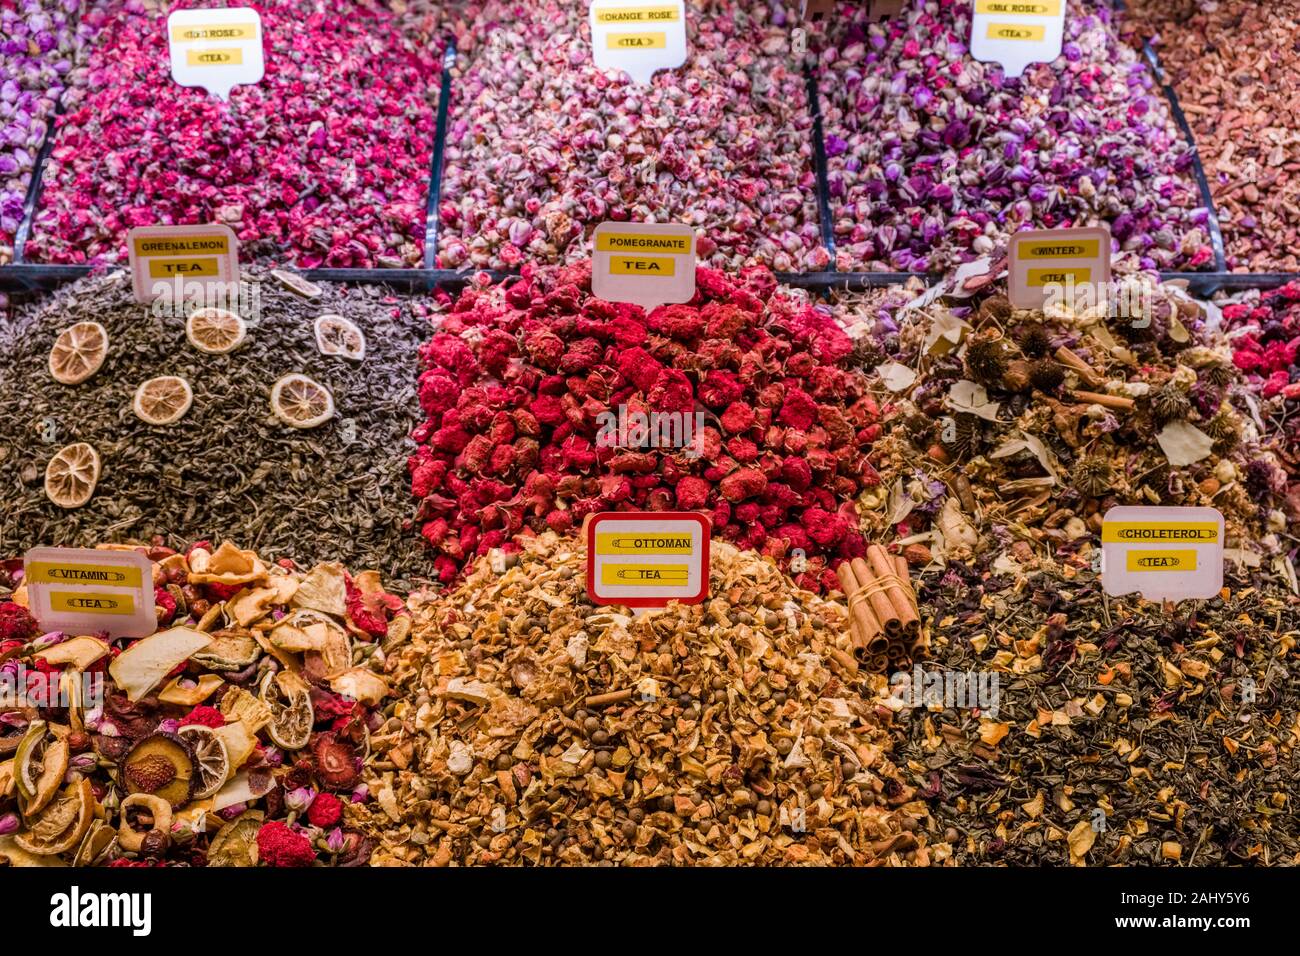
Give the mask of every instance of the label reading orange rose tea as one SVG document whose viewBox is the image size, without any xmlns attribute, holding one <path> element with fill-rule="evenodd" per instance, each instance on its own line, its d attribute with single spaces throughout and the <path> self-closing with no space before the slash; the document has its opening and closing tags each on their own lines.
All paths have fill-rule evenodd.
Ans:
<svg viewBox="0 0 1300 956">
<path fill-rule="evenodd" d="M 1038 62 L 1050 62 L 1059 56 L 1062 48 L 1066 0 L 974 0 L 974 14 L 972 20 L 971 53 L 979 61 L 1000 63 L 1008 77 L 1019 77 L 1028 65 Z"/>
<path fill-rule="evenodd" d="M 222 99 L 227 99 L 234 86 L 261 82 L 265 69 L 260 15 L 250 7 L 178 10 L 168 15 L 167 28 L 172 77 L 178 85 L 203 88 Z"/>
<path fill-rule="evenodd" d="M 594 234 L 592 287 L 594 295 L 608 301 L 634 303 L 649 310 L 659 305 L 689 301 L 695 294 L 695 232 L 690 226 L 676 224 L 649 224 L 604 222 L 597 227 Z"/>
<path fill-rule="evenodd" d="M 656 71 L 681 66 L 686 58 L 685 0 L 669 2 L 648 2 L 644 0 L 591 0 L 590 16 L 594 62 L 597 68 L 623 70 L 637 83 L 648 83 Z"/>
<path fill-rule="evenodd" d="M 1009 246 L 1009 300 L 1018 309 L 1041 309 L 1050 303 L 1070 305 L 1085 309 L 1105 300 L 1110 280 L 1111 241 L 1109 231 L 1103 227 L 1021 231 L 1012 235 Z"/>
<path fill-rule="evenodd" d="M 226 296 L 225 301 L 236 301 L 239 281 L 238 242 L 232 230 L 226 225 L 208 225 L 135 227 L 128 234 L 129 263 L 133 279 L 133 289 L 137 302 L 148 303 L 178 286 L 187 290 L 199 285 L 206 301 L 222 301 L 208 298 Z"/>
<path fill-rule="evenodd" d="M 25 554 L 24 577 L 32 614 L 46 631 L 63 631 L 73 634 L 107 632 L 113 637 L 143 637 L 156 631 L 152 569 L 150 560 L 141 552 L 88 549 L 37 548 Z"/>
</svg>

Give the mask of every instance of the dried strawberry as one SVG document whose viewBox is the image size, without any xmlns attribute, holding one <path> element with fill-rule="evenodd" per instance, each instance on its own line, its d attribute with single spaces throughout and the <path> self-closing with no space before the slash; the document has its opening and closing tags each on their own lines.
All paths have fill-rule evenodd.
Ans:
<svg viewBox="0 0 1300 956">
<path fill-rule="evenodd" d="M 335 733 L 328 732 L 318 736 L 312 745 L 316 777 L 324 786 L 334 790 L 349 790 L 355 786 L 359 779 L 359 771 L 355 748 L 350 744 L 338 739 Z"/>
</svg>

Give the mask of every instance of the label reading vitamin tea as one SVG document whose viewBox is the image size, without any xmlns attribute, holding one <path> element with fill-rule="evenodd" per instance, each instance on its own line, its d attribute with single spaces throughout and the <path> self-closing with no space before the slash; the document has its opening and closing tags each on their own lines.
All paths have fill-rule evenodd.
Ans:
<svg viewBox="0 0 1300 956">
<path fill-rule="evenodd" d="M 1021 231 L 1012 235 L 1008 251 L 1008 296 L 1013 306 L 1020 309 L 1041 309 L 1050 303 L 1089 306 L 1104 299 L 1109 287 L 1111 241 L 1109 232 L 1104 226 L 1070 229 Z"/>
<path fill-rule="evenodd" d="M 1050 62 L 1061 54 L 1064 28 L 1065 0 L 974 0 L 974 14 L 972 20 L 971 53 L 976 60 L 1000 63 L 1008 77 L 1019 77 L 1031 63 Z"/>
<path fill-rule="evenodd" d="M 207 225 L 135 227 L 128 234 L 129 265 L 132 273 L 134 294 L 138 302 L 149 303 L 179 286 L 188 293 L 193 283 L 195 293 L 201 291 L 204 296 L 226 296 L 228 301 L 234 301 L 233 293 L 237 293 L 239 280 L 238 243 L 233 231 L 226 225 Z"/>
<path fill-rule="evenodd" d="M 156 631 L 152 566 L 146 555 L 136 551 L 110 551 L 89 549 L 37 548 L 27 553 L 24 559 L 24 573 L 30 608 L 42 628 L 47 631 L 63 631 L 73 634 L 108 632 L 111 637 L 143 637 Z"/>
<path fill-rule="evenodd" d="M 677 224 L 649 224 L 604 222 L 596 228 L 593 239 L 592 288 L 597 297 L 613 302 L 629 302 L 650 309 L 659 305 L 689 301 L 695 294 L 695 233 L 691 227 Z"/>
<path fill-rule="evenodd" d="M 1102 529 L 1102 582 L 1106 593 L 1116 596 L 1137 592 L 1149 600 L 1173 600 L 1214 597 L 1223 586 L 1224 526 L 1222 515 L 1213 508 L 1152 507 L 1124 506 L 1110 509 L 1104 517 Z"/>
<path fill-rule="evenodd" d="M 635 83 L 648 83 L 656 71 L 681 66 L 686 58 L 685 0 L 666 3 L 655 3 L 644 0 L 591 0 L 590 17 L 594 63 L 598 68 L 621 70 L 627 73 Z"/>
<path fill-rule="evenodd" d="M 234 86 L 257 83 L 263 79 L 265 68 L 260 15 L 250 7 L 178 10 L 168 15 L 167 26 L 172 77 L 178 85 L 202 87 L 222 99 L 227 99 Z"/>
<path fill-rule="evenodd" d="M 619 604 L 634 608 L 662 607 L 673 601 L 689 604 L 702 602 L 708 595 L 710 524 L 705 516 L 688 512 L 608 512 L 593 515 L 585 522 L 584 537 L 587 550 L 587 586 L 590 599 L 597 604 Z"/>
</svg>

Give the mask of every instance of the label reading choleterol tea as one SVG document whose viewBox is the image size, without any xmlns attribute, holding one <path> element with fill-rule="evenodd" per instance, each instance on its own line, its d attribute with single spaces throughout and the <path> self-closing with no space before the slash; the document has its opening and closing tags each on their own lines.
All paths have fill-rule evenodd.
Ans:
<svg viewBox="0 0 1300 956">
<path fill-rule="evenodd" d="M 1172 600 L 1214 597 L 1223 586 L 1224 526 L 1222 515 L 1213 508 L 1152 507 L 1124 506 L 1110 509 L 1104 517 L 1102 532 L 1102 582 L 1106 593 L 1117 596 L 1137 592 L 1151 600 Z"/>
<path fill-rule="evenodd" d="M 113 637 L 143 637 L 156 631 L 152 567 L 148 558 L 140 552 L 85 549 L 37 548 L 25 554 L 24 575 L 31 611 L 45 631 L 63 631 L 74 634 L 107 632 Z"/>
<path fill-rule="evenodd" d="M 1102 226 L 1070 229 L 1020 231 L 1011 236 L 1008 254 L 1008 296 L 1013 306 L 1020 309 L 1040 309 L 1052 302 L 1063 304 L 1084 303 L 1088 305 L 1101 301 L 1110 283 L 1111 238 L 1108 230 Z"/>
<path fill-rule="evenodd" d="M 172 77 L 181 86 L 201 86 L 222 99 L 227 99 L 234 86 L 261 82 L 265 69 L 260 15 L 253 8 L 230 8 L 177 10 L 168 15 L 167 27 Z"/>
<path fill-rule="evenodd" d="M 592 0 L 590 14 L 594 62 L 598 68 L 623 70 L 636 82 L 647 84 L 656 71 L 681 66 L 686 60 L 685 1 L 657 2 L 651 0 Z"/>
<path fill-rule="evenodd" d="M 672 601 L 699 603 L 708 595 L 710 524 L 705 516 L 688 512 L 609 512 L 590 516 L 585 527 L 585 541 L 587 548 L 587 586 L 592 602 L 599 604 L 620 604 L 634 608 L 661 607 Z"/>
<path fill-rule="evenodd" d="M 171 289 L 201 287 L 205 294 L 231 297 L 239 282 L 238 241 L 232 230 L 226 225 L 204 225 L 135 227 L 128 234 L 129 265 L 132 273 L 134 293 L 137 301 L 148 304 Z"/>
<path fill-rule="evenodd" d="M 629 302 L 650 309 L 663 304 L 688 302 L 695 294 L 695 231 L 687 225 L 604 222 L 596 228 L 593 239 L 592 288 L 597 297 L 614 302 Z"/>
<path fill-rule="evenodd" d="M 1000 63 L 1009 77 L 1019 77 L 1031 63 L 1052 61 L 1061 54 L 1064 28 L 1065 0 L 974 0 L 974 15 L 972 21 L 971 52 L 976 60 Z"/>
</svg>

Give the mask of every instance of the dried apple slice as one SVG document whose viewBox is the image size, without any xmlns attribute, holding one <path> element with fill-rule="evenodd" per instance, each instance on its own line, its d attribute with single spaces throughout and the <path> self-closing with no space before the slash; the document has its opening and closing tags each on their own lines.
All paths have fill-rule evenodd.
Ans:
<svg viewBox="0 0 1300 956">
<path fill-rule="evenodd" d="M 49 356 L 49 371 L 60 384 L 75 385 L 85 381 L 95 374 L 101 367 L 107 354 L 109 338 L 105 328 L 97 322 L 89 321 L 78 323 L 63 331 L 57 338 Z"/>
<path fill-rule="evenodd" d="M 98 454 L 92 446 L 84 442 L 71 444 L 63 448 L 51 459 L 46 469 L 44 486 L 47 497 L 57 506 L 67 509 L 75 509 L 84 506 L 93 496 L 101 471 L 101 462 Z"/>
<path fill-rule="evenodd" d="M 100 820 L 94 820 L 74 856 L 72 865 L 76 867 L 90 867 L 105 861 L 117 841 L 117 830 Z"/>
<path fill-rule="evenodd" d="M 270 401 L 271 409 L 276 418 L 285 424 L 298 429 L 310 429 L 320 426 L 333 417 L 335 410 L 333 396 L 326 387 L 299 373 L 292 373 L 281 378 L 273 385 Z"/>
<path fill-rule="evenodd" d="M 271 721 L 267 729 L 270 736 L 277 746 L 290 751 L 301 750 L 309 741 L 315 718 L 308 685 L 298 676 L 285 672 L 267 673 L 263 679 L 260 692 L 261 699 L 271 710 Z"/>
<path fill-rule="evenodd" d="M 318 350 L 325 356 L 338 356 L 357 362 L 363 361 L 366 353 L 366 340 L 364 334 L 357 325 L 345 317 L 335 314 L 323 314 L 315 320 L 314 329 Z"/>
<path fill-rule="evenodd" d="M 186 328 L 187 339 L 197 349 L 208 354 L 227 354 L 242 344 L 247 335 L 247 327 L 242 317 L 228 310 L 212 307 L 196 309 L 187 319 Z"/>
<path fill-rule="evenodd" d="M 259 810 L 247 810 L 221 829 L 212 840 L 206 855 L 208 866 L 225 867 L 252 867 L 258 864 L 258 852 L 256 837 L 264 820 L 264 813 Z"/>
<path fill-rule="evenodd" d="M 15 835 L 15 842 L 21 849 L 38 856 L 54 855 L 66 852 L 78 846 L 89 830 L 95 814 L 96 802 L 90 779 L 83 779 L 70 785 L 35 817 L 28 815 L 29 830 Z"/>
<path fill-rule="evenodd" d="M 119 687 L 126 692 L 130 702 L 138 701 L 162 682 L 169 672 L 212 642 L 212 636 L 186 627 L 175 627 L 148 637 L 130 646 L 109 665 L 110 674 Z"/>
<path fill-rule="evenodd" d="M 193 391 L 185 379 L 175 376 L 159 376 L 146 381 L 139 386 L 133 397 L 133 411 L 139 419 L 152 426 L 163 426 L 172 424 L 183 418 L 192 407 Z"/>
<path fill-rule="evenodd" d="M 299 274 L 288 270 L 274 269 L 269 274 L 286 288 L 306 298 L 318 298 L 323 292 L 321 287 L 311 282 Z"/>
<path fill-rule="evenodd" d="M 364 668 L 351 668 L 331 680 L 330 685 L 334 692 L 371 706 L 378 705 L 389 693 L 388 685 L 381 677 Z"/>
<path fill-rule="evenodd" d="M 292 602 L 295 607 L 317 610 L 341 618 L 346 614 L 346 600 L 347 594 L 346 571 L 342 564 L 337 562 L 317 564 L 301 582 Z"/>
<path fill-rule="evenodd" d="M 194 798 L 201 799 L 213 795 L 226 783 L 232 772 L 231 762 L 224 740 L 209 727 L 196 724 L 179 727 L 176 734 L 189 748 L 192 754 L 197 773 L 197 782 Z"/>
<path fill-rule="evenodd" d="M 223 678 L 210 674 L 201 675 L 193 687 L 181 686 L 182 677 L 177 677 L 170 681 L 158 695 L 159 702 L 180 706 L 191 707 L 199 705 L 223 685 Z"/>
<path fill-rule="evenodd" d="M 242 766 L 254 752 L 258 744 L 257 739 L 241 721 L 236 720 L 218 728 L 214 728 L 214 734 L 220 738 L 225 745 L 231 768 L 235 770 Z"/>
<path fill-rule="evenodd" d="M 84 671 L 109 653 L 109 646 L 104 642 L 92 636 L 79 636 L 36 652 L 35 656 L 44 660 L 51 665 L 61 667 L 67 665 L 78 671 Z"/>
<path fill-rule="evenodd" d="M 134 793 L 123 798 L 119 806 L 119 819 L 118 842 L 121 847 L 129 852 L 138 852 L 142 847 L 145 836 L 152 830 L 157 829 L 170 834 L 173 815 L 172 808 L 168 801 L 152 794 Z"/>
</svg>

